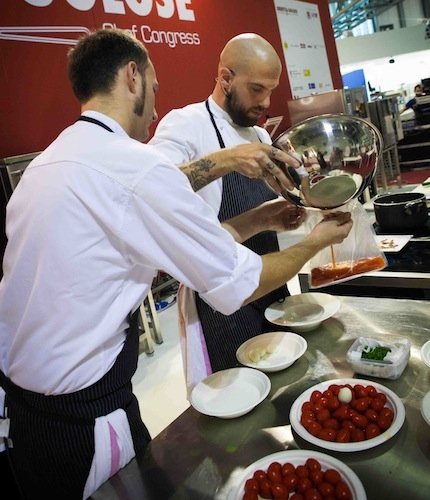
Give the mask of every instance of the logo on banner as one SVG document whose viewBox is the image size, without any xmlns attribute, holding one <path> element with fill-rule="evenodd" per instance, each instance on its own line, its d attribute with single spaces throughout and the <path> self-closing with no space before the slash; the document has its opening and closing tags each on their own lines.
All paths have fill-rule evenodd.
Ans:
<svg viewBox="0 0 430 500">
<path fill-rule="evenodd" d="M 71 7 L 80 11 L 89 11 L 98 3 L 102 4 L 105 14 L 117 14 L 124 15 L 132 13 L 139 16 L 145 17 L 151 14 L 166 19 L 172 18 L 176 14 L 180 21 L 195 21 L 194 12 L 191 8 L 191 0 L 82 0 L 66 0 Z M 24 26 L 4 27 L 0 26 L 0 40 L 8 40 L 71 45 L 75 45 L 81 36 L 91 32 L 87 27 L 79 26 Z M 115 23 L 103 22 L 102 28 L 119 28 L 124 29 L 137 38 L 141 38 L 145 44 L 164 44 L 171 48 L 181 45 L 200 45 L 200 37 L 198 33 L 179 31 L 154 30 L 147 24 L 139 26 L 134 23 L 129 29 Z M 57 0 L 23 0 L 28 4 L 40 8 L 52 6 Z M 126 7 L 132 12 L 126 13 Z"/>
</svg>

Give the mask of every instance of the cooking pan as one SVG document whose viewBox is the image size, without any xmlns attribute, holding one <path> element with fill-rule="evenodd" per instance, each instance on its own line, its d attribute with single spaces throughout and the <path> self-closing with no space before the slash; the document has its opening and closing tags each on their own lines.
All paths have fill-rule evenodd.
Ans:
<svg viewBox="0 0 430 500">
<path fill-rule="evenodd" d="M 402 193 L 394 193 L 378 196 L 373 202 L 376 221 L 380 229 L 385 232 L 402 233 L 412 232 L 420 228 L 427 222 L 428 216 L 428 212 L 425 193 L 404 192 Z"/>
</svg>

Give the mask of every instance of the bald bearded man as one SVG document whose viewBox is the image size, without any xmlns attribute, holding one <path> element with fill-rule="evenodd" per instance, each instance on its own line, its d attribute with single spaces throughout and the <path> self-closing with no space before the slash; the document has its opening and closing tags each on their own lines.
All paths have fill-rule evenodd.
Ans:
<svg viewBox="0 0 430 500">
<path fill-rule="evenodd" d="M 272 142 L 266 130 L 256 125 L 258 121 L 268 110 L 272 93 L 278 86 L 282 68 L 279 57 L 270 43 L 257 34 L 247 33 L 236 36 L 228 41 L 221 53 L 215 87 L 206 101 L 192 104 L 170 112 L 161 120 L 150 143 L 165 154 L 178 166 L 224 148 L 227 156 L 231 147 L 239 145 L 234 154 L 243 153 L 245 165 L 247 154 L 253 149 Z M 206 374 L 238 365 L 235 353 L 240 344 L 251 337 L 277 328 L 265 319 L 264 311 L 273 302 L 283 300 L 289 293 L 286 285 L 243 307 L 233 315 L 225 316 L 215 311 L 196 294 L 194 311 L 191 296 L 187 294 L 187 304 L 179 303 L 180 312 L 185 311 L 184 323 L 197 314 L 204 337 L 202 358 L 206 367 L 194 376 L 187 374 L 189 385 L 196 382 Z M 186 167 L 182 168 L 196 191 L 215 209 L 221 223 L 278 196 L 261 179 L 251 179 L 244 176 L 238 168 L 213 182 L 209 182 L 226 172 L 220 172 L 222 162 L 213 165 L 202 160 L 200 169 L 196 172 L 196 164 L 191 171 Z M 242 243 L 260 255 L 279 250 L 277 234 L 267 230 Z M 290 229 L 296 229 L 304 219 L 303 210 L 291 205 Z M 195 354 L 195 343 L 200 335 L 197 327 L 194 332 L 194 343 L 188 337 L 188 348 L 187 363 L 192 364 L 189 359 Z"/>
</svg>

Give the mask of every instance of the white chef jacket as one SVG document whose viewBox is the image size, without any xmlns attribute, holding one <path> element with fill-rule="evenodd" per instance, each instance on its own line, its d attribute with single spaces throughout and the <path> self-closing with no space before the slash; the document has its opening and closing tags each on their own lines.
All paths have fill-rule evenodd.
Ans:
<svg viewBox="0 0 430 500">
<path fill-rule="evenodd" d="M 220 150 L 218 139 L 204 102 L 187 105 L 181 109 L 175 109 L 166 114 L 157 126 L 154 137 L 148 143 L 155 146 L 158 151 L 164 153 L 175 165 L 181 165 Z M 248 143 L 261 142 L 271 144 L 271 138 L 267 131 L 260 127 L 240 127 L 234 123 L 228 113 L 215 103 L 212 97 L 208 97 L 209 106 L 226 147 L 226 148 Z M 198 194 L 218 212 L 221 206 L 222 188 L 222 177 L 199 190 Z"/>
<path fill-rule="evenodd" d="M 153 147 L 130 139 L 118 123 L 104 115 L 94 112 L 85 112 L 89 116 L 98 119 L 113 129 L 114 134 L 92 123 L 79 121 L 69 127 L 27 167 L 7 207 L 7 235 L 9 240 L 4 259 L 4 277 L 0 284 L 0 368 L 16 384 L 26 389 L 48 395 L 69 393 L 89 386 L 98 380 L 111 368 L 124 343 L 127 313 L 136 309 L 146 296 L 156 270 L 160 269 L 197 291 L 216 309 L 225 314 L 233 313 L 257 287 L 262 266 L 261 257 L 233 241 L 232 236 L 222 229 L 213 210 L 193 191 L 186 177 Z"/>
</svg>

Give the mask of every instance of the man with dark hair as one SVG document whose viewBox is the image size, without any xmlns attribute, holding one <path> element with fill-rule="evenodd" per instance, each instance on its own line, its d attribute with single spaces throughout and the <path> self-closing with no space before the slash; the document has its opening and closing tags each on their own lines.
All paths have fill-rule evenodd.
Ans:
<svg viewBox="0 0 430 500">
<path fill-rule="evenodd" d="M 69 56 L 69 75 L 81 104 L 82 115 L 27 167 L 6 209 L 8 242 L 4 258 L 4 275 L 0 285 L 0 436 L 4 439 L 10 464 L 24 498 L 65 499 L 88 498 L 105 481 L 145 449 L 150 439 L 130 384 L 137 365 L 139 346 L 137 311 L 149 290 L 156 270 L 161 269 L 197 291 L 215 308 L 227 315 L 293 276 L 309 258 L 323 247 L 346 238 L 352 225 L 349 214 L 341 214 L 317 225 L 308 237 L 291 249 L 262 258 L 235 242 L 229 231 L 247 236 L 266 227 L 283 230 L 282 203 L 264 205 L 244 218 L 229 221 L 228 231 L 221 226 L 211 208 L 194 193 L 185 175 L 152 147 L 141 143 L 148 135 L 149 124 L 157 117 L 154 105 L 158 84 L 154 67 L 143 45 L 121 30 L 99 30 L 81 39 Z"/>
</svg>

